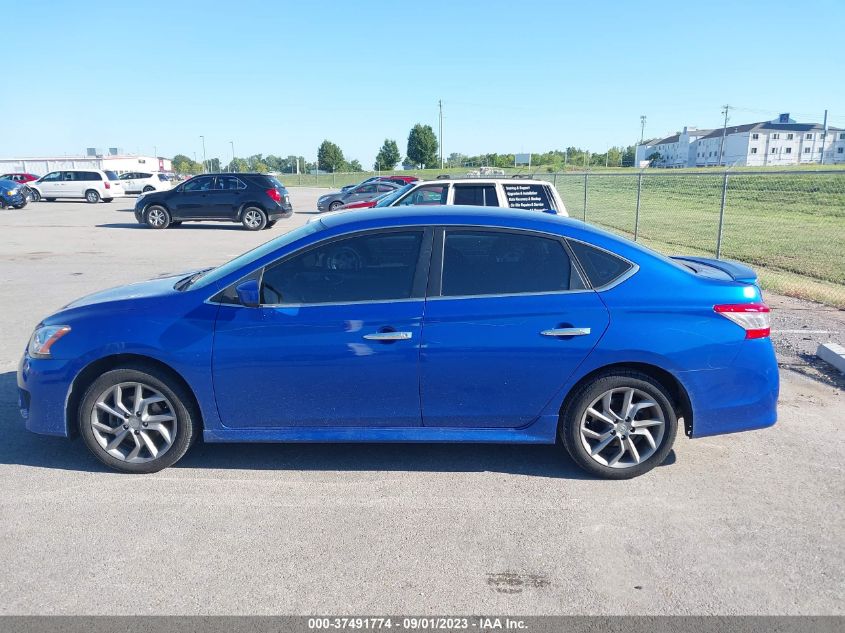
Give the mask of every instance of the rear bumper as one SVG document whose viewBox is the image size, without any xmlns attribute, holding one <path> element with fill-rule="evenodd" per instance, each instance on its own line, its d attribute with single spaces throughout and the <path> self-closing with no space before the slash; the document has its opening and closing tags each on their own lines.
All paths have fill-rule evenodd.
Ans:
<svg viewBox="0 0 845 633">
<path fill-rule="evenodd" d="M 277 209 L 271 209 L 268 215 L 269 221 L 274 221 L 290 217 L 293 213 L 293 209 L 292 204 L 288 203 L 286 204 L 278 205 Z"/>
<path fill-rule="evenodd" d="M 774 350 L 770 338 L 745 341 L 733 363 L 728 367 L 716 369 L 681 372 L 679 378 L 686 388 L 692 405 L 693 413 L 692 437 L 702 437 L 769 427 L 775 424 L 777 417 L 777 404 L 779 389 L 779 374 Z"/>
</svg>

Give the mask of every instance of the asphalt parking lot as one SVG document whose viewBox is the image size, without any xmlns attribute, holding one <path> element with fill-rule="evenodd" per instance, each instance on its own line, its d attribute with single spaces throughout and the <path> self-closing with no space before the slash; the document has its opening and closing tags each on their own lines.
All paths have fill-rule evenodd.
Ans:
<svg viewBox="0 0 845 633">
<path fill-rule="evenodd" d="M 36 203 L 21 211 L 0 211 L 0 560 L 0 614 L 472 614 L 845 614 L 842 592 L 845 581 L 845 394 L 841 378 L 808 362 L 818 338 L 843 342 L 845 315 L 774 296 L 776 327 L 791 332 L 774 335 L 783 367 L 779 425 L 768 430 L 696 440 L 679 439 L 666 464 L 633 481 L 611 482 L 586 479 L 558 446 L 384 445 L 197 445 L 177 466 L 154 475 L 136 476 L 108 472 L 77 442 L 26 433 L 16 405 L 15 368 L 28 336 L 40 318 L 75 298 L 101 288 L 218 263 L 307 221 L 322 190 L 291 188 L 296 215 L 266 231 L 251 233 L 234 224 L 186 225 L 158 232 L 135 224 L 131 198 L 95 205 L 73 202 Z"/>
</svg>

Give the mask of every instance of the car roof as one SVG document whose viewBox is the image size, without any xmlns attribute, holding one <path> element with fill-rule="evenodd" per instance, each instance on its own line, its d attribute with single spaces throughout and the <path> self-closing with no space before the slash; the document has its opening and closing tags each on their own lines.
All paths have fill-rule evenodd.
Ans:
<svg viewBox="0 0 845 633">
<path fill-rule="evenodd" d="M 542 184 L 552 186 L 551 182 L 539 179 L 519 178 L 509 178 L 490 176 L 484 176 L 480 177 L 452 178 L 446 177 L 420 181 L 413 184 L 448 183 L 468 184 L 489 183 L 516 184 Z"/>
<path fill-rule="evenodd" d="M 409 205 L 398 207 L 385 207 L 334 212 L 321 217 L 320 222 L 327 228 L 343 227 L 347 225 L 370 224 L 376 226 L 401 225 L 460 224 L 511 227 L 528 223 L 539 228 L 544 226 L 556 232 L 563 226 L 577 227 L 582 228 L 587 226 L 582 221 L 549 213 L 510 208 L 461 205 Z"/>
</svg>

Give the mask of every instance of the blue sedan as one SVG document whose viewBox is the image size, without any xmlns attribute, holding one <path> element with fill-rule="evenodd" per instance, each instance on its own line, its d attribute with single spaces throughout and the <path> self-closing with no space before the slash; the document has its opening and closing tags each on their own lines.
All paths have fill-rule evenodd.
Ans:
<svg viewBox="0 0 845 633">
<path fill-rule="evenodd" d="M 147 474 L 176 463 L 201 434 L 206 442 L 450 442 L 561 443 L 575 462 L 594 475 L 620 480 L 641 474 L 665 461 L 680 425 L 690 438 L 773 426 L 777 416 L 778 370 L 769 334 L 769 314 L 751 269 L 736 263 L 702 258 L 670 258 L 575 220 L 547 214 L 478 207 L 404 208 L 332 214 L 290 232 L 216 268 L 133 284 L 83 297 L 43 320 L 34 331 L 17 373 L 21 410 L 29 430 L 47 435 L 80 436 L 96 457 L 115 470 Z"/>
</svg>

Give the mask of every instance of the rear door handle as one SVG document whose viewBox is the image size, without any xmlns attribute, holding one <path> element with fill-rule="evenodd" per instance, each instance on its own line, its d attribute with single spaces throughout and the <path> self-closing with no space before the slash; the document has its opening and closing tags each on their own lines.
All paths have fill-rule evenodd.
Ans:
<svg viewBox="0 0 845 633">
<path fill-rule="evenodd" d="M 540 334 L 544 336 L 554 337 L 571 336 L 578 336 L 589 335 L 591 332 L 591 328 L 587 327 L 574 327 L 570 328 L 555 328 L 541 331 Z"/>
<path fill-rule="evenodd" d="M 408 340 L 412 338 L 412 332 L 391 331 L 387 332 L 381 332 L 364 335 L 363 338 L 367 340 L 384 341 L 391 341 Z"/>
</svg>

